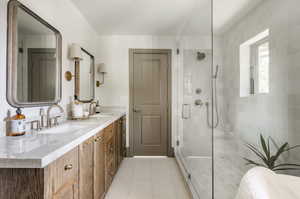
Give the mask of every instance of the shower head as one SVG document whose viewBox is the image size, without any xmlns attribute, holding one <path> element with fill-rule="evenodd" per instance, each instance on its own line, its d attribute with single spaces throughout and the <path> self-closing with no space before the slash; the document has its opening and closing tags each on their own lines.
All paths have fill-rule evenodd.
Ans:
<svg viewBox="0 0 300 199">
<path fill-rule="evenodd" d="M 206 54 L 201 52 L 197 52 L 197 60 L 201 61 L 205 59 L 206 58 Z"/>
</svg>

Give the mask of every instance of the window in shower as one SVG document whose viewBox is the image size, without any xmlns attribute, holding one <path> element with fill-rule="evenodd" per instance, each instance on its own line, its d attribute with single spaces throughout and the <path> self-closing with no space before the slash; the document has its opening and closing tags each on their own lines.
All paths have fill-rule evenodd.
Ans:
<svg viewBox="0 0 300 199">
<path fill-rule="evenodd" d="M 270 58 L 269 45 L 269 41 L 268 37 L 265 38 L 251 45 L 251 62 L 250 67 L 251 67 L 250 71 L 251 79 L 253 79 L 254 84 L 251 84 L 251 88 L 250 89 L 253 94 L 256 93 L 269 93 L 269 70 Z"/>
<path fill-rule="evenodd" d="M 269 28 L 246 41 L 240 45 L 240 97 L 247 97 L 252 95 L 259 94 L 269 93 L 269 74 L 270 60 L 269 37 Z"/>
</svg>

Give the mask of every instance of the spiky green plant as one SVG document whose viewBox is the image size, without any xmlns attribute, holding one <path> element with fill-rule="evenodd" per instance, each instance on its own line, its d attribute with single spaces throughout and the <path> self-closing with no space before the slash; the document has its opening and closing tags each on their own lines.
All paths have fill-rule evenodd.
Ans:
<svg viewBox="0 0 300 199">
<path fill-rule="evenodd" d="M 262 136 L 264 135 L 260 134 L 260 142 L 262 150 L 262 151 L 254 146 L 254 145 L 247 143 L 246 144 L 247 148 L 248 148 L 257 156 L 258 156 L 261 161 L 262 162 L 257 162 L 253 160 L 251 160 L 247 158 L 242 158 L 247 162 L 246 165 L 253 165 L 258 166 L 265 167 L 274 171 L 291 170 L 300 170 L 300 166 L 299 164 L 285 163 L 280 163 L 282 164 L 277 163 L 281 155 L 282 155 L 287 152 L 297 148 L 300 147 L 300 145 L 289 147 L 289 145 L 287 142 L 280 146 L 277 151 L 273 154 L 270 148 L 270 136 L 267 140 Z M 273 144 L 275 145 L 274 141 Z"/>
</svg>

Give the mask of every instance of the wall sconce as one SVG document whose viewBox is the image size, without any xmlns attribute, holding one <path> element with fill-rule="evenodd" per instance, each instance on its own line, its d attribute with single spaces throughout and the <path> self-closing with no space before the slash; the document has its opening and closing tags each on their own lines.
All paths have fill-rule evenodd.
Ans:
<svg viewBox="0 0 300 199">
<path fill-rule="evenodd" d="M 70 71 L 66 71 L 65 73 L 65 77 L 67 81 L 71 81 L 73 77 L 78 78 L 78 76 L 76 74 L 79 74 L 79 69 L 80 71 L 79 66 L 80 60 L 82 60 L 82 52 L 81 47 L 77 44 L 73 43 L 70 48 L 69 55 L 70 59 L 74 60 L 75 61 L 75 75 L 73 75 Z"/>
<path fill-rule="evenodd" d="M 99 87 L 100 87 L 100 85 L 104 84 L 105 77 L 104 79 L 104 77 L 107 72 L 106 65 L 104 63 L 100 63 L 100 65 L 99 63 L 97 67 L 97 71 L 100 75 L 101 73 L 102 79 L 101 83 L 100 81 L 96 81 L 96 86 Z"/>
<path fill-rule="evenodd" d="M 72 60 L 74 60 L 75 64 L 75 75 L 71 75 L 73 74 L 69 71 L 68 70 L 65 74 L 65 78 L 66 76 L 67 81 L 71 81 L 72 77 L 76 76 L 75 77 L 75 90 L 74 88 L 75 95 L 74 95 L 76 100 L 78 95 L 79 95 L 80 83 L 80 77 L 79 79 L 80 71 L 80 60 L 82 60 L 82 52 L 81 47 L 77 44 L 73 43 L 71 46 L 69 55 Z"/>
</svg>

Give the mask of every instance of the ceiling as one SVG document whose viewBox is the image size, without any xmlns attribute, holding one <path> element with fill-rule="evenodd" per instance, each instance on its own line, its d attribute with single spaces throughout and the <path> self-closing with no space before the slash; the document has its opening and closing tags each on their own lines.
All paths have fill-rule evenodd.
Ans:
<svg viewBox="0 0 300 199">
<path fill-rule="evenodd" d="M 244 17 L 252 10 L 261 4 L 261 3 L 266 0 L 214 0 L 214 30 L 217 34 L 221 34 L 224 32 L 229 30 L 232 26 L 238 22 Z"/>
<path fill-rule="evenodd" d="M 189 35 L 206 35 L 210 34 L 211 28 L 211 0 L 111 0 L 107 1 L 103 0 L 72 0 L 76 6 L 82 13 L 98 33 L 102 35 L 120 34 L 131 35 L 176 35 L 180 34 Z M 231 26 L 237 22 L 253 8 L 259 4 L 262 0 L 214 0 L 214 30 L 220 34 L 225 31 Z"/>
</svg>

